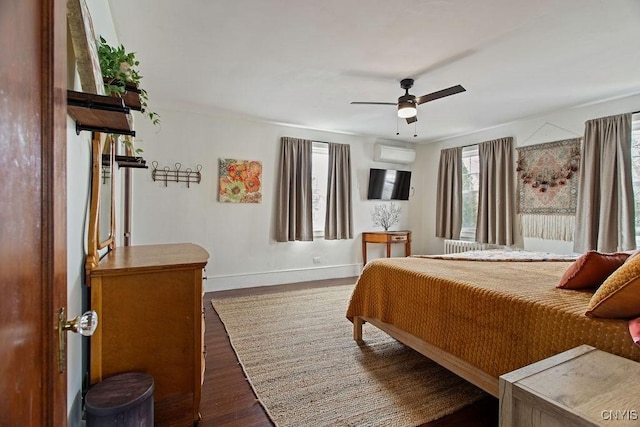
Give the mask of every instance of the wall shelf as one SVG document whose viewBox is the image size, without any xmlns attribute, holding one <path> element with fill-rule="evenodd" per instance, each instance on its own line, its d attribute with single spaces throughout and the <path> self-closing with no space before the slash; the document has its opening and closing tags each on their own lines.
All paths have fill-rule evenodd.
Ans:
<svg viewBox="0 0 640 427">
<path fill-rule="evenodd" d="M 68 113 L 76 122 L 76 133 L 78 134 L 84 130 L 107 133 L 135 136 L 135 132 L 132 128 L 132 119 L 130 114 L 130 108 L 126 106 L 122 98 L 106 96 L 68 90 L 67 93 L 67 109 Z"/>
<path fill-rule="evenodd" d="M 124 101 L 125 106 L 129 107 L 131 110 L 142 111 L 142 105 L 140 97 L 142 90 L 137 87 L 134 83 L 127 82 L 125 85 L 125 91 L 122 97 Z M 106 77 L 102 77 L 105 85 L 109 83 L 110 79 Z"/>
<path fill-rule="evenodd" d="M 148 169 L 148 166 L 143 158 L 138 156 L 129 156 L 115 155 L 114 161 L 117 163 L 119 168 L 143 168 Z M 109 165 L 109 155 L 103 154 L 102 157 L 102 165 Z"/>
<path fill-rule="evenodd" d="M 148 169 L 148 166 L 143 158 L 138 156 L 125 156 L 115 155 L 115 161 L 118 165 L 119 168 L 143 168 Z"/>
<path fill-rule="evenodd" d="M 140 97 L 141 91 L 136 86 L 131 84 L 126 84 L 126 91 L 123 97 L 126 106 L 133 110 L 142 111 L 142 106 Z"/>
</svg>

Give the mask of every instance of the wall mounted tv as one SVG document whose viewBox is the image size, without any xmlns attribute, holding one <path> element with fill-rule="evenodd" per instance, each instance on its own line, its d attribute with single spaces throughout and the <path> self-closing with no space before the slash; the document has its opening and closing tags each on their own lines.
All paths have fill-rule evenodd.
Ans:
<svg viewBox="0 0 640 427">
<path fill-rule="evenodd" d="M 384 169 L 379 169 L 371 168 L 369 176 L 368 194 L 367 198 L 371 200 L 375 199 L 380 200 L 408 200 L 410 187 L 411 171 Z"/>
</svg>

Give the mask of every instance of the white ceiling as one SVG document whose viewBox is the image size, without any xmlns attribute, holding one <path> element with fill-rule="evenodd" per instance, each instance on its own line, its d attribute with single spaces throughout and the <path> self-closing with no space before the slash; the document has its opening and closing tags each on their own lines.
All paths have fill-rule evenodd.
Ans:
<svg viewBox="0 0 640 427">
<path fill-rule="evenodd" d="M 109 0 L 119 40 L 139 58 L 143 86 L 149 93 L 150 106 L 245 116 L 308 128 L 422 142 L 451 137 L 558 110 L 640 93 L 640 0 L 331 0 L 317 1 L 293 0 Z M 418 96 L 461 83 L 468 91 L 418 106 L 417 138 L 413 138 L 414 126 L 398 120 L 394 106 L 349 105 L 351 101 L 395 102 L 403 92 L 398 81 L 409 76 L 417 80 L 410 93 Z"/>
</svg>

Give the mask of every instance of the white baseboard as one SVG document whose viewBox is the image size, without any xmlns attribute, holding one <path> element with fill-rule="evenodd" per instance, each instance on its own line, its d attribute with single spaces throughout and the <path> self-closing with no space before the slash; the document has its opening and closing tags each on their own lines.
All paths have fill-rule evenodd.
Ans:
<svg viewBox="0 0 640 427">
<path fill-rule="evenodd" d="M 348 265 L 328 266 L 320 267 L 263 272 L 257 272 L 245 274 L 219 275 L 218 276 L 205 273 L 207 279 L 204 283 L 205 291 L 206 292 L 255 287 L 259 286 L 276 285 L 327 279 L 359 276 L 362 268 L 362 264 L 350 264 Z"/>
</svg>

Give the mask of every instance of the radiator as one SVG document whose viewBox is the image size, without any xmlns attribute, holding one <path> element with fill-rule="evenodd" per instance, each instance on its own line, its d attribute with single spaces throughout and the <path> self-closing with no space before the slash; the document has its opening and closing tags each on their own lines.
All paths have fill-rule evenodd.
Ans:
<svg viewBox="0 0 640 427">
<path fill-rule="evenodd" d="M 489 249 L 490 245 L 488 244 L 471 241 L 456 240 L 444 239 L 444 253 L 446 254 L 459 253 L 474 250 L 480 250 Z"/>
</svg>

